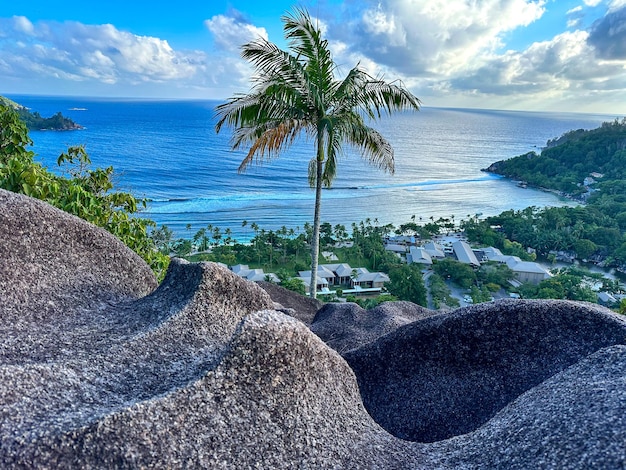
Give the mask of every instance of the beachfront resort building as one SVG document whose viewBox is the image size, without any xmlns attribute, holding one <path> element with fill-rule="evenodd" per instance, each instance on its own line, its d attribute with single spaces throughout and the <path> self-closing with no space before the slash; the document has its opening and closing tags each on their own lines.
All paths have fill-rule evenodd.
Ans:
<svg viewBox="0 0 626 470">
<path fill-rule="evenodd" d="M 457 260 L 464 264 L 468 264 L 474 266 L 480 266 L 480 263 L 477 257 L 468 243 L 462 240 L 458 240 L 454 242 L 453 241 L 452 246 L 453 252 Z"/>
<path fill-rule="evenodd" d="M 239 276 L 253 282 L 268 281 L 277 283 L 281 281 L 276 274 L 272 273 L 265 273 L 263 269 L 258 268 L 250 269 L 248 265 L 238 264 L 240 265 L 231 266 L 230 270 Z"/>
<path fill-rule="evenodd" d="M 477 268 L 483 263 L 491 261 L 506 264 L 513 272 L 517 281 L 521 284 L 526 283 L 537 284 L 553 275 L 539 263 L 523 261 L 517 256 L 505 256 L 499 249 L 492 247 L 474 249 L 463 239 L 457 234 L 452 238 L 448 237 L 437 242 L 429 242 L 421 246 L 411 246 L 406 256 L 407 263 L 417 263 L 428 266 L 433 264 L 433 260 L 442 259 L 447 256 L 453 257 L 460 262 Z"/>
<path fill-rule="evenodd" d="M 490 261 L 505 264 L 513 271 L 517 280 L 521 283 L 527 283 L 538 284 L 542 281 L 553 276 L 549 271 L 539 264 L 535 262 L 522 261 L 519 257 L 515 256 L 503 255 L 499 249 L 492 247 L 477 250 L 479 256 L 485 261 Z"/>
<path fill-rule="evenodd" d="M 330 286 L 341 287 L 344 294 L 357 293 L 370 293 L 375 294 L 381 292 L 385 283 L 391 281 L 386 273 L 378 272 L 370 272 L 365 268 L 352 268 L 348 263 L 339 263 L 335 264 L 324 264 L 318 266 L 317 277 L 317 291 L 323 294 L 330 292 Z M 299 271 L 299 277 L 306 286 L 310 286 L 311 271 Z"/>
<path fill-rule="evenodd" d="M 410 247 L 409 253 L 405 256 L 408 264 L 415 263 L 426 265 L 432 265 L 433 261 L 431 256 L 429 252 L 423 247 Z"/>
</svg>

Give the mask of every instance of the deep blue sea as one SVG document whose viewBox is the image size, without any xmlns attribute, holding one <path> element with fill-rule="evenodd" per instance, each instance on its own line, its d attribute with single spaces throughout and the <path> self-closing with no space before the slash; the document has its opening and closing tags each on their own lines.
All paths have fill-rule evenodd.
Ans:
<svg viewBox="0 0 626 470">
<path fill-rule="evenodd" d="M 61 112 L 86 128 L 79 131 L 34 131 L 30 134 L 38 160 L 53 170 L 58 155 L 70 145 L 84 144 L 94 165 L 115 167 L 117 187 L 150 200 L 145 216 L 172 228 L 178 236 L 189 236 L 208 224 L 231 229 L 236 237 L 250 237 L 249 229 L 242 228 L 242 221 L 255 222 L 262 228 L 301 227 L 313 218 L 314 191 L 309 188 L 307 177 L 308 162 L 313 154 L 312 142 L 302 141 L 276 160 L 252 168 L 244 174 L 238 174 L 237 168 L 246 153 L 230 151 L 228 131 L 215 135 L 214 101 L 158 101 L 9 95 L 12 99 L 46 116 Z M 389 175 L 369 166 L 355 153 L 346 155 L 339 163 L 338 174 L 332 188 L 324 191 L 322 203 L 322 221 L 347 225 L 370 218 L 382 224 L 407 222 L 415 214 L 416 220 L 454 216 L 457 221 L 474 214 L 493 215 L 509 209 L 563 205 L 569 203 L 552 194 L 518 187 L 514 182 L 480 171 L 495 161 L 512 157 L 534 150 L 539 151 L 546 141 L 572 129 L 590 129 L 619 116 L 586 114 L 522 112 L 424 107 L 420 112 L 399 114 L 371 124 L 389 139 L 395 150 L 396 173 Z M 191 223 L 191 233 L 185 229 Z"/>
</svg>

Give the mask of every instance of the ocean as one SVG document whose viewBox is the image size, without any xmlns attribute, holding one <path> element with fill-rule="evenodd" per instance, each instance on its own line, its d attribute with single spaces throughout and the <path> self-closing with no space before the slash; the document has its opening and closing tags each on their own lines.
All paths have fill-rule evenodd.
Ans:
<svg viewBox="0 0 626 470">
<path fill-rule="evenodd" d="M 279 158 L 239 174 L 237 169 L 246 152 L 229 150 L 229 130 L 215 134 L 214 101 L 170 101 L 29 96 L 7 96 L 46 117 L 60 111 L 86 128 L 78 131 L 31 131 L 36 159 L 55 171 L 57 156 L 71 145 L 84 144 L 95 166 L 114 166 L 117 188 L 150 200 L 142 215 L 171 228 L 178 237 L 190 237 L 199 229 L 208 225 L 230 228 L 236 238 L 245 239 L 251 235 L 249 228 L 241 227 L 244 220 L 267 230 L 285 227 L 297 229 L 313 219 L 314 191 L 309 187 L 307 177 L 308 162 L 313 155 L 312 141 L 301 141 Z M 324 190 L 322 201 L 322 220 L 333 224 L 342 223 L 349 228 L 352 223 L 367 220 L 397 225 L 412 220 L 427 222 L 432 217 L 453 217 L 456 222 L 477 214 L 484 216 L 495 215 L 507 210 L 572 204 L 550 193 L 518 187 L 515 182 L 481 171 L 493 162 L 540 149 L 548 140 L 573 129 L 590 129 L 619 116 L 569 113 L 548 113 L 423 107 L 420 112 L 396 114 L 371 124 L 394 145 L 396 174 L 390 175 L 370 166 L 354 151 L 340 160 L 337 177 L 331 189 Z"/>
</svg>

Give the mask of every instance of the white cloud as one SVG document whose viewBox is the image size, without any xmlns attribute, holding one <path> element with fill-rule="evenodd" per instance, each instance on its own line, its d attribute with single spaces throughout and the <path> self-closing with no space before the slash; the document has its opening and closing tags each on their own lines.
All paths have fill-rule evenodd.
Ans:
<svg viewBox="0 0 626 470">
<path fill-rule="evenodd" d="M 626 63 L 622 57 L 622 30 L 626 35 L 626 21 L 622 22 L 622 11 L 610 11 L 591 31 L 577 30 L 585 8 L 578 7 L 568 10 L 566 17 L 570 32 L 555 32 L 553 39 L 533 43 L 524 50 L 511 50 L 506 43 L 512 32 L 540 19 L 545 12 L 546 2 L 515 0 L 452 0 L 444 3 L 421 0 L 383 0 L 375 5 L 369 1 L 360 7 L 360 14 L 354 14 L 357 3 L 350 3 L 351 20 L 347 22 L 348 12 L 329 31 L 341 62 L 353 64 L 360 60 L 371 74 L 384 74 L 387 79 L 402 79 L 426 104 L 437 105 L 509 107 L 545 109 L 565 103 L 570 110 L 573 102 L 584 101 L 587 106 L 606 106 L 612 102 L 620 102 L 624 97 L 623 85 L 626 81 Z M 626 0 L 612 0 L 623 4 Z"/>
<path fill-rule="evenodd" d="M 15 30 L 21 32 L 25 34 L 30 35 L 34 34 L 34 25 L 26 17 L 22 16 L 14 16 L 13 18 Z"/>
<path fill-rule="evenodd" d="M 451 0 L 444 2 L 434 2 L 430 0 L 384 0 L 375 4 L 350 1 L 350 10 L 360 10 L 361 14 L 347 24 L 337 25 L 334 31 L 336 38 L 351 46 L 351 52 L 364 55 L 384 67 L 390 67 L 406 74 L 437 74 L 450 75 L 466 68 L 484 55 L 501 47 L 504 35 L 515 29 L 529 24 L 541 17 L 544 12 L 544 1 L 508 0 L 486 0 L 471 2 L 464 0 Z"/>
<path fill-rule="evenodd" d="M 583 2 L 586 6 L 593 7 L 598 6 L 604 0 L 583 0 Z"/>
<path fill-rule="evenodd" d="M 566 14 L 569 15 L 576 13 L 581 12 L 583 11 L 583 7 L 579 5 L 579 6 L 573 8 L 567 11 Z"/>
<path fill-rule="evenodd" d="M 610 10 L 605 17 L 595 22 L 590 30 L 589 42 L 595 49 L 598 56 L 603 59 L 610 60 L 626 61 L 626 6 L 616 10 Z"/>
<path fill-rule="evenodd" d="M 623 8 L 626 7 L 626 0 L 612 0 L 609 5 L 609 11 L 612 12 Z"/>
<path fill-rule="evenodd" d="M 314 19 L 325 33 L 341 74 L 358 63 L 369 73 L 390 80 L 400 79 L 428 105 L 536 108 L 547 108 L 552 103 L 603 103 L 607 109 L 626 101 L 623 85 L 626 81 L 626 0 L 606 1 L 609 11 L 587 31 L 579 30 L 583 16 L 591 14 L 589 8 L 571 8 L 563 18 L 568 21 L 569 32 L 555 32 L 553 39 L 533 43 L 524 50 L 513 50 L 505 43 L 526 26 L 543 18 L 546 2 L 542 0 L 451 0 L 444 2 L 428 0 L 345 0 L 341 5 L 320 15 L 323 19 Z M 5 87 L 10 82 L 16 90 L 29 80 L 52 92 L 110 94 L 130 96 L 178 96 L 223 98 L 249 89 L 252 69 L 239 55 L 239 46 L 258 37 L 268 38 L 268 31 L 233 11 L 213 17 L 203 22 L 214 44 L 210 50 L 177 50 L 162 38 L 136 35 L 109 25 L 86 25 L 78 23 L 31 22 L 26 17 L 0 18 L 0 76 Z"/>
<path fill-rule="evenodd" d="M 214 36 L 215 44 L 221 48 L 228 51 L 234 51 L 239 49 L 239 47 L 258 38 L 268 39 L 268 35 L 265 28 L 257 27 L 237 17 L 233 16 L 218 15 L 204 21 L 205 25 Z"/>
<path fill-rule="evenodd" d="M 33 73 L 60 79 L 76 81 L 95 80 L 108 84 L 127 83 L 157 82 L 190 78 L 202 70 L 205 59 L 203 53 L 195 51 L 180 52 L 173 49 L 167 41 L 153 37 L 136 35 L 116 29 L 113 25 L 86 25 L 74 22 L 61 23 L 49 22 L 32 23 L 25 17 L 14 17 L 11 22 L 3 21 L 0 25 L 11 39 L 0 42 L 0 58 L 14 77 L 30 78 Z"/>
<path fill-rule="evenodd" d="M 588 44 L 589 33 L 582 31 L 562 33 L 551 40 L 532 44 L 527 50 L 520 52 L 511 51 L 501 56 L 495 56 L 471 75 L 452 80 L 452 87 L 457 90 L 463 90 L 467 93 L 478 93 L 484 96 L 493 95 L 525 97 L 535 100 L 548 100 L 569 95 L 576 96 L 581 100 L 594 91 L 620 91 L 623 87 L 616 88 L 616 84 L 626 82 L 626 71 L 622 65 L 598 60 L 593 47 Z"/>
</svg>

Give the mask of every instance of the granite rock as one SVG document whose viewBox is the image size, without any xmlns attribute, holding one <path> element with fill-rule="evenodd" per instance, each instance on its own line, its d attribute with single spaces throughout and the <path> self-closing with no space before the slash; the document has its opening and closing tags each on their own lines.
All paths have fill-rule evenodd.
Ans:
<svg viewBox="0 0 626 470">
<path fill-rule="evenodd" d="M 277 309 L 289 315 L 294 317 L 303 322 L 307 325 L 311 324 L 317 312 L 324 304 L 320 301 L 297 293 L 280 286 L 274 283 L 265 281 L 261 281 L 256 283 L 265 290 L 269 294 L 273 301 L 277 303 Z"/>
<path fill-rule="evenodd" d="M 399 327 L 436 314 L 432 311 L 411 302 L 399 301 L 395 302 L 385 302 L 367 311 L 355 303 L 326 303 L 316 314 L 311 325 L 311 330 L 324 340 L 328 345 L 342 354 L 350 350 L 364 345 L 375 340 L 384 335 L 394 331 Z"/>
<path fill-rule="evenodd" d="M 535 301 L 506 300 L 481 304 L 426 318 L 401 327 L 375 341 L 343 355 L 356 374 L 365 405 L 374 419 L 395 436 L 412 441 L 433 442 L 473 431 L 486 422 L 509 403 L 523 393 L 602 348 L 626 343 L 626 325 L 623 318 L 598 305 L 563 301 Z"/>
<path fill-rule="evenodd" d="M 525 302 L 491 303 L 438 316 L 410 304 L 386 304 L 374 312 L 352 311 L 336 348 L 345 352 L 343 358 L 301 322 L 276 310 L 276 304 L 264 290 L 215 264 L 174 261 L 159 288 L 146 265 L 112 236 L 39 201 L 0 191 L 0 331 L 0 468 L 301 468 L 305 469 L 624 468 L 626 434 L 626 322 L 609 311 L 592 305 L 561 302 Z M 319 313 L 316 328 L 341 327 L 341 312 Z"/>
</svg>

